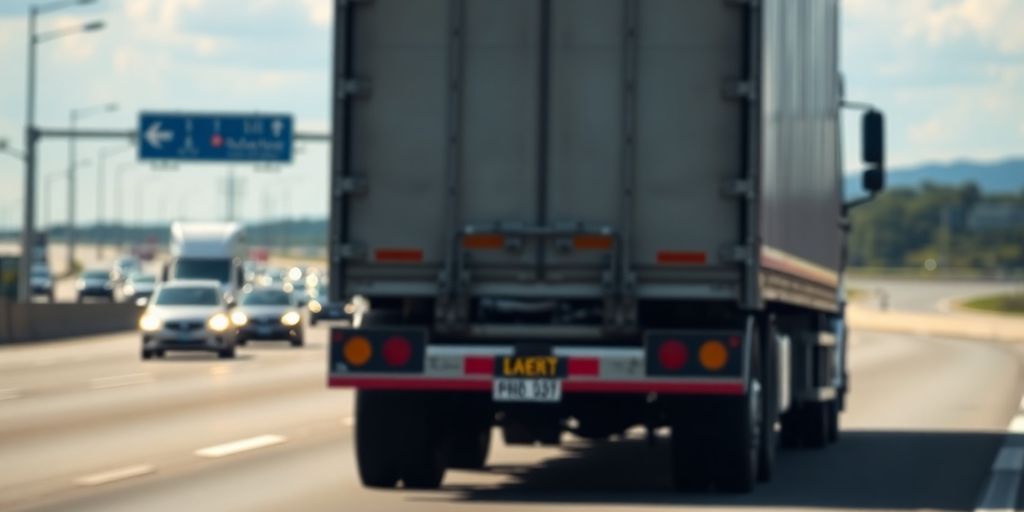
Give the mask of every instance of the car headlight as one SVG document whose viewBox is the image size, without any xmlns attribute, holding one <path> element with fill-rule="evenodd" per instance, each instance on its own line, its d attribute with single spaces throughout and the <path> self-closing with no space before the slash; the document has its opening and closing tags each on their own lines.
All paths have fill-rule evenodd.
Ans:
<svg viewBox="0 0 1024 512">
<path fill-rule="evenodd" d="M 161 329 L 162 323 L 160 319 L 154 315 L 150 314 L 144 314 L 140 319 L 139 323 L 140 329 L 146 332 L 151 332 Z"/>
<path fill-rule="evenodd" d="M 226 330 L 231 326 L 231 322 L 228 316 L 222 313 L 218 313 L 210 318 L 207 323 L 207 326 L 212 330 L 217 332 L 221 332 Z"/>
<path fill-rule="evenodd" d="M 230 316 L 231 322 L 235 325 L 239 327 L 246 325 L 248 321 L 247 316 L 243 312 L 239 311 L 234 311 Z"/>
<path fill-rule="evenodd" d="M 313 299 L 308 302 L 308 308 L 311 312 L 315 313 L 319 313 L 322 309 L 321 305 L 317 300 Z"/>
<path fill-rule="evenodd" d="M 289 327 L 297 325 L 301 320 L 301 315 L 297 312 L 293 311 L 289 311 L 282 316 L 281 319 L 282 324 Z"/>
<path fill-rule="evenodd" d="M 84 281 L 77 281 L 75 285 L 76 289 L 79 290 L 84 290 L 86 286 Z"/>
</svg>

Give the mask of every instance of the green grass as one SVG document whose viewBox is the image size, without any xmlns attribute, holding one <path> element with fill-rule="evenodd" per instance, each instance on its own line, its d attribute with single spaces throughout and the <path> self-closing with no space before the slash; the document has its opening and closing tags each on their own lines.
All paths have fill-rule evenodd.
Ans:
<svg viewBox="0 0 1024 512">
<path fill-rule="evenodd" d="M 1016 293 L 996 295 L 979 297 L 965 302 L 962 305 L 967 308 L 993 312 L 1024 316 L 1024 292 L 1020 293 Z"/>
</svg>

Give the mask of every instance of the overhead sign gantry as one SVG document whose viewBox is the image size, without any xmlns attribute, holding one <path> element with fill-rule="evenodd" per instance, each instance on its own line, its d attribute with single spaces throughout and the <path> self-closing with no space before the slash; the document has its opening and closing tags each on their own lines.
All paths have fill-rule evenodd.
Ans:
<svg viewBox="0 0 1024 512">
<path fill-rule="evenodd" d="M 290 114 L 236 114 L 157 112 L 141 112 L 137 133 L 137 144 L 140 160 L 154 160 L 169 161 L 174 160 L 228 162 L 265 162 L 288 163 L 292 158 L 293 134 L 293 120 Z"/>
</svg>

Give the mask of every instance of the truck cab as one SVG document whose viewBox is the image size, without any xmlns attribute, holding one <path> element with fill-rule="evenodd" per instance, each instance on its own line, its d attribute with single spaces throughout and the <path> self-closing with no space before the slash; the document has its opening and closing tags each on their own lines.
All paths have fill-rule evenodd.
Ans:
<svg viewBox="0 0 1024 512">
<path fill-rule="evenodd" d="M 246 251 L 246 243 L 244 229 L 238 223 L 192 223 L 174 222 L 171 227 L 170 253 L 171 259 L 164 268 L 164 281 L 182 280 L 189 279 L 215 280 L 220 283 L 224 299 L 231 304 L 244 284 L 243 264 Z"/>
</svg>

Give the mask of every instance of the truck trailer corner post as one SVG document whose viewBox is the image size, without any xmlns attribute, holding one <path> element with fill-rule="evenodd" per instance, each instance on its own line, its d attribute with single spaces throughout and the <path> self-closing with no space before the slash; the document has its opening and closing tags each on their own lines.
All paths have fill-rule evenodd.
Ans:
<svg viewBox="0 0 1024 512">
<path fill-rule="evenodd" d="M 359 327 L 331 330 L 329 385 L 356 388 L 356 456 L 362 482 L 373 487 L 438 487 L 447 468 L 484 466 L 494 424 L 510 444 L 557 444 L 563 431 L 602 440 L 635 426 L 670 427 L 674 486 L 680 488 L 746 492 L 773 475 L 777 446 L 819 447 L 836 440 L 844 394 L 846 334 L 842 288 L 845 242 L 839 121 L 838 8 L 837 0 L 693 1 L 442 0 L 353 2 L 336 0 L 330 253 L 332 300 L 362 295 L 372 304 Z M 881 144 L 869 150 L 882 170 Z"/>
</svg>

